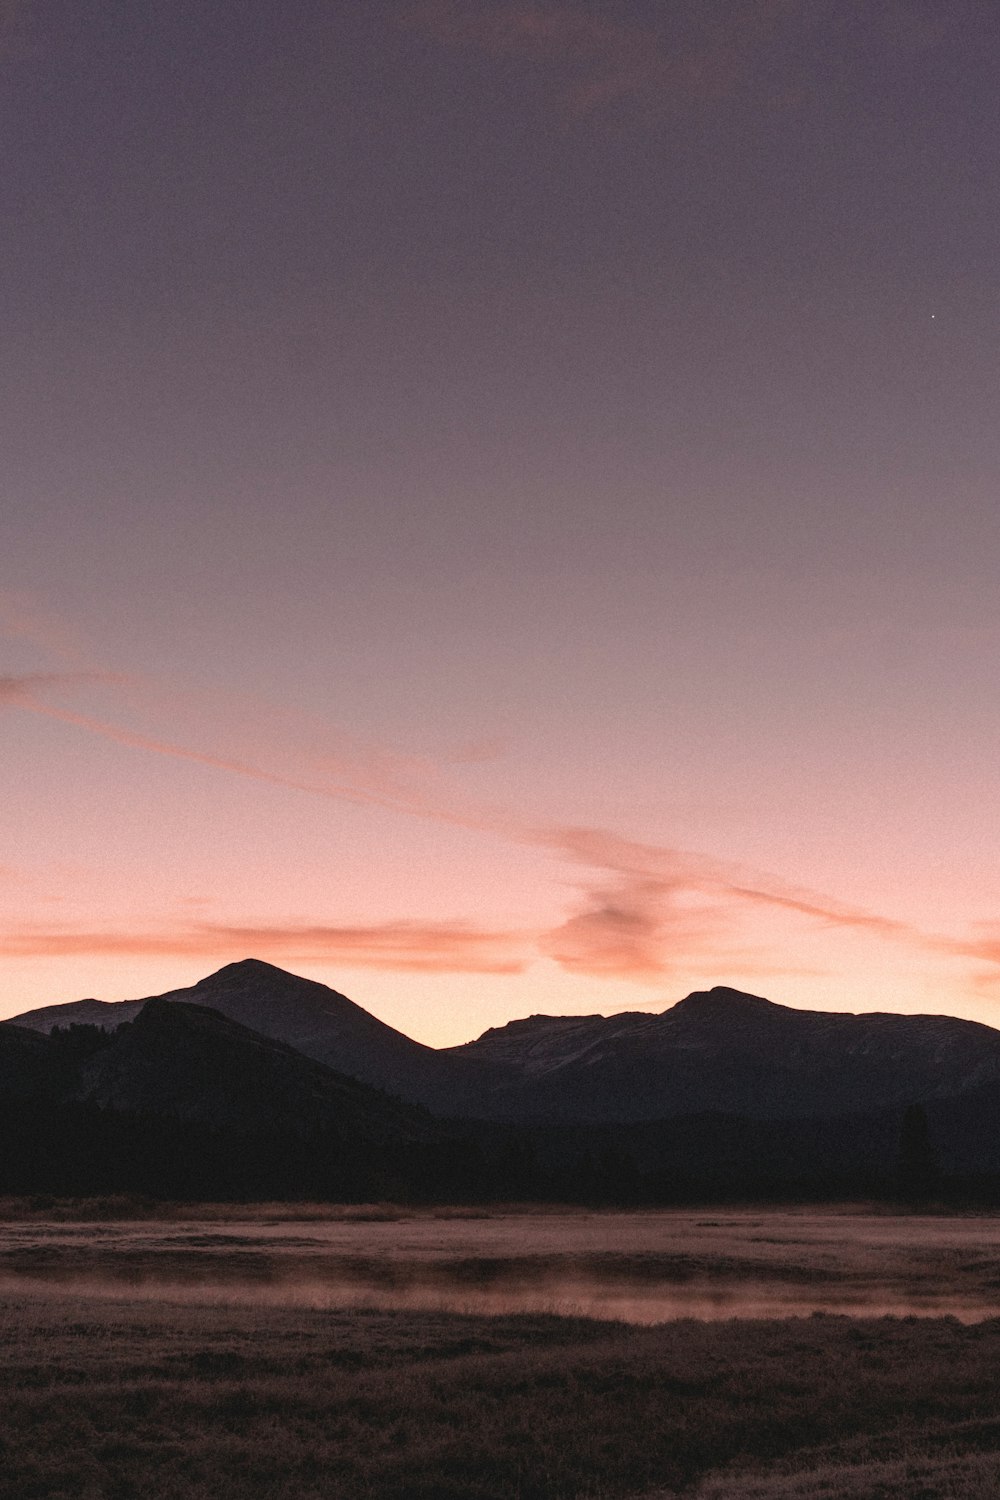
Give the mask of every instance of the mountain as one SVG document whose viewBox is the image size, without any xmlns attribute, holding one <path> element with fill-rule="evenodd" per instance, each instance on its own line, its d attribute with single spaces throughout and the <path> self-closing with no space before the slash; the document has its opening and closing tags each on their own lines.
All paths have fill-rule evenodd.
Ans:
<svg viewBox="0 0 1000 1500">
<path fill-rule="evenodd" d="M 425 1141 L 440 1138 L 440 1129 L 428 1114 L 317 1063 L 289 1046 L 232 1021 L 211 1009 L 185 1002 L 157 999 L 147 1002 L 134 1021 L 119 1028 L 108 1045 L 96 1048 L 81 1064 L 67 1096 L 121 1112 L 157 1114 L 248 1134 L 282 1130 L 302 1136 L 325 1130 L 371 1142 Z"/>
<path fill-rule="evenodd" d="M 193 1004 L 208 1008 L 262 1035 L 285 1043 L 307 1057 L 375 1087 L 444 1114 L 471 1112 L 487 1078 L 495 1071 L 489 1063 L 459 1057 L 422 1045 L 382 1022 L 337 991 L 258 960 L 250 959 L 228 965 L 192 986 L 151 998 L 158 1002 Z M 110 1031 L 138 1016 L 151 1001 L 146 999 L 109 1003 L 89 999 L 35 1009 L 15 1018 L 17 1026 L 44 1032 L 77 1024 L 97 1025 Z"/>
<path fill-rule="evenodd" d="M 448 1198 L 471 1179 L 455 1132 L 418 1106 L 409 1105 L 305 1057 L 287 1044 L 265 1037 L 206 1008 L 185 1002 L 154 999 L 113 1031 L 79 1024 L 45 1033 L 10 1025 L 0 1025 L 0 1193 L 48 1192 L 62 1195 L 138 1192 L 158 1198 L 329 1198 L 353 1201 L 431 1192 Z"/>
<path fill-rule="evenodd" d="M 453 1055 L 490 1064 L 505 1074 L 491 1092 L 487 1108 L 496 1116 L 558 1121 L 642 1120 L 712 1111 L 764 1119 L 843 1115 L 945 1098 L 1000 1080 L 1000 1031 L 953 1017 L 810 1012 L 782 1006 L 762 998 L 722 987 L 693 994 L 661 1014 L 626 1013 L 610 1017 L 530 1017 L 486 1032 L 480 1039 L 451 1050 Z"/>
<path fill-rule="evenodd" d="M 282 1132 L 302 1138 L 322 1131 L 368 1143 L 395 1144 L 440 1140 L 448 1133 L 429 1113 L 309 1059 L 287 1044 L 264 1036 L 204 1006 L 157 998 L 146 1002 L 135 1018 L 107 1031 L 79 1023 L 44 1034 L 7 1023 L 0 1026 L 0 1098 L 88 1104 L 119 1113 L 165 1117 L 244 1135 Z"/>
<path fill-rule="evenodd" d="M 332 989 L 253 959 L 228 965 L 190 988 L 116 1005 L 91 1000 L 43 1008 L 14 1018 L 18 1027 L 38 1032 L 82 1022 L 111 1029 L 156 1007 L 198 1004 L 322 1064 L 441 1115 L 520 1123 L 632 1122 L 711 1113 L 763 1120 L 844 1116 L 951 1098 L 1000 1081 L 1000 1032 L 984 1025 L 947 1016 L 827 1013 L 798 1010 L 725 987 L 694 993 L 660 1014 L 629 1012 L 609 1017 L 528 1017 L 491 1030 L 463 1046 L 437 1050 L 421 1045 L 383 1023 Z"/>
<path fill-rule="evenodd" d="M 37 1032 L 48 1034 L 56 1027 L 66 1027 L 78 1025 L 98 1026 L 102 1029 L 112 1031 L 125 1022 L 133 1019 L 146 1003 L 145 999 L 116 1002 L 103 1002 L 91 997 L 80 1001 L 55 1004 L 31 1010 L 5 1024 L 14 1025 Z"/>
<path fill-rule="evenodd" d="M 444 1122 L 212 1010 L 172 995 L 152 998 L 114 1029 L 78 1023 L 45 1031 L 6 1023 L 0 1029 L 0 1193 L 140 1193 L 159 1198 L 314 1198 L 357 1201 L 378 1198 L 482 1202 L 525 1198 L 602 1203 L 657 1203 L 894 1195 L 900 1183 L 904 1115 L 921 1092 L 929 1151 L 924 1178 L 957 1201 L 1000 1202 L 1000 1032 L 944 1017 L 851 1016 L 798 1012 L 740 992 L 716 990 L 691 996 L 659 1016 L 531 1018 L 491 1031 L 463 1050 L 488 1052 L 481 1077 L 492 1081 L 473 1119 Z M 515 1123 L 487 1123 L 490 1112 Z"/>
<path fill-rule="evenodd" d="M 15 1098 L 32 1097 L 45 1089 L 49 1076 L 49 1050 L 44 1040 L 35 1031 L 10 1023 L 0 1024 L 0 1096 Z"/>
</svg>

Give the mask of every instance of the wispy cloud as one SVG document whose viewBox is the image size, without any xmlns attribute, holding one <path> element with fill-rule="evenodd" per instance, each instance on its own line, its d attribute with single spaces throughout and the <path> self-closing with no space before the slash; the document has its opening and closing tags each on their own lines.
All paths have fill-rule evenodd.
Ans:
<svg viewBox="0 0 1000 1500">
<path fill-rule="evenodd" d="M 0 934 L 0 955 L 8 958 L 86 956 L 244 957 L 249 954 L 289 960 L 338 962 L 344 966 L 435 973 L 515 974 L 523 970 L 533 955 L 531 935 L 482 929 L 463 923 L 401 921 L 367 925 L 194 924 L 125 930 L 25 926 Z"/>
<path fill-rule="evenodd" d="M 971 986 L 975 991 L 985 993 L 995 998 L 1000 981 L 1000 925 L 992 924 L 977 924 L 971 935 L 956 940 L 952 951 L 957 955 L 972 961 L 978 966 L 972 975 Z"/>
<path fill-rule="evenodd" d="M 788 944 L 779 962 L 761 944 L 748 917 L 763 907 L 794 922 L 861 933 L 921 953 L 978 964 L 974 982 L 982 986 L 1000 965 L 1000 938 L 993 929 L 955 935 L 936 933 L 789 883 L 780 877 L 675 847 L 647 844 L 587 826 L 536 827 L 509 809 L 490 807 L 468 796 L 440 765 L 310 725 L 305 748 L 265 739 L 256 727 L 269 716 L 253 704 L 247 730 L 232 729 L 223 736 L 226 713 L 204 721 L 201 741 L 155 733 L 127 722 L 143 712 L 184 726 L 183 706 L 153 682 L 91 666 L 0 676 L 0 708 L 40 715 L 141 753 L 172 757 L 216 772 L 331 800 L 382 809 L 476 831 L 509 843 L 536 847 L 578 870 L 570 912 L 555 925 L 534 930 L 487 930 L 455 920 L 442 923 L 401 920 L 375 926 L 315 923 L 288 925 L 199 924 L 131 931 L 17 928 L 0 941 L 0 951 L 10 956 L 100 953 L 218 955 L 254 951 L 276 957 L 317 959 L 403 970 L 514 973 L 543 957 L 572 973 L 657 985 L 672 976 L 710 970 L 757 975 L 788 972 Z M 103 713 L 83 711 L 76 700 L 96 693 L 107 704 Z M 212 742 L 214 732 L 243 747 L 231 750 Z M 86 661 L 86 653 L 73 646 L 73 662 Z"/>
<path fill-rule="evenodd" d="M 61 716 L 58 711 L 46 707 L 41 697 L 47 690 L 73 689 L 101 683 L 122 683 L 125 679 L 118 675 L 93 671 L 74 672 L 40 672 L 0 675 L 0 706 L 11 706 L 25 708 L 31 711 Z"/>
<path fill-rule="evenodd" d="M 755 49 L 796 0 L 743 0 L 726 14 L 724 22 L 703 26 L 697 40 L 671 40 L 663 28 L 615 16 L 610 5 L 598 12 L 578 5 L 522 0 L 416 0 L 400 9 L 402 22 L 427 34 L 446 46 L 545 67 L 567 107 L 585 115 L 620 100 L 635 99 L 666 104 L 718 98 L 728 93 L 740 80 Z"/>
<path fill-rule="evenodd" d="M 678 910 L 672 903 L 670 890 L 655 881 L 636 879 L 614 885 L 595 885 L 587 893 L 585 907 L 540 940 L 541 951 L 571 973 L 656 984 L 687 966 L 697 953 L 712 951 L 718 961 L 726 932 L 722 914 L 707 904 L 699 909 Z"/>
<path fill-rule="evenodd" d="M 815 893 L 782 889 L 776 880 L 772 885 L 758 887 L 736 884 L 727 885 L 726 889 L 733 897 L 751 904 L 768 906 L 811 918 L 827 927 L 851 929 L 890 939 L 900 940 L 926 946 L 930 944 L 937 946 L 942 940 L 923 933 L 912 925 L 842 903 Z"/>
<path fill-rule="evenodd" d="M 534 839 L 549 850 L 594 873 L 583 879 L 580 909 L 542 939 L 542 950 L 571 972 L 655 983 L 684 965 L 697 951 L 717 950 L 727 925 L 716 904 L 706 898 L 708 861 L 681 851 L 642 845 L 603 830 L 581 827 L 539 830 Z"/>
<path fill-rule="evenodd" d="M 182 922 L 131 928 L 22 925 L 0 934 L 0 957 L 135 956 L 227 958 L 254 954 L 275 959 L 334 962 L 345 966 L 428 973 L 517 974 L 543 958 L 576 975 L 659 985 L 673 977 L 709 970 L 738 973 L 745 979 L 810 972 L 773 957 L 745 937 L 740 921 L 750 908 L 766 905 L 794 918 L 857 931 L 947 958 L 970 959 L 1000 970 L 1000 935 L 993 929 L 967 939 L 924 932 L 905 923 L 838 903 L 817 893 L 792 890 L 777 879 L 682 850 L 638 843 L 598 829 L 570 828 L 542 830 L 531 839 L 583 868 L 577 911 L 552 928 L 491 929 L 463 921 L 398 920 L 374 924 L 306 922 L 296 923 Z M 985 988 L 989 969 L 976 979 Z"/>
<path fill-rule="evenodd" d="M 792 885 L 777 876 L 677 848 L 637 843 L 605 830 L 573 827 L 539 831 L 536 841 L 594 873 L 581 879 L 579 909 L 562 925 L 541 939 L 542 950 L 573 972 L 650 982 L 710 961 L 749 972 L 785 972 L 785 963 L 769 964 L 765 954 L 747 942 L 744 919 L 752 908 L 763 907 L 825 927 L 857 932 L 943 958 L 971 958 L 1000 965 L 1000 940 L 995 936 L 968 939 L 935 932 Z"/>
<path fill-rule="evenodd" d="M 159 693 L 154 683 L 139 684 L 135 678 L 109 672 L 83 671 L 75 672 L 38 672 L 0 677 L 0 707 L 18 709 L 75 727 L 124 747 L 199 764 L 212 769 L 278 787 L 359 805 L 378 807 L 472 829 L 498 828 L 506 821 L 501 813 L 465 804 L 457 790 L 444 787 L 432 762 L 415 757 L 400 755 L 341 736 L 327 735 L 335 743 L 295 756 L 261 743 L 242 754 L 230 754 L 133 729 L 119 720 L 87 713 L 57 700 L 61 697 L 89 687 L 130 687 L 155 705 Z M 293 758 L 301 769 L 286 769 Z"/>
</svg>

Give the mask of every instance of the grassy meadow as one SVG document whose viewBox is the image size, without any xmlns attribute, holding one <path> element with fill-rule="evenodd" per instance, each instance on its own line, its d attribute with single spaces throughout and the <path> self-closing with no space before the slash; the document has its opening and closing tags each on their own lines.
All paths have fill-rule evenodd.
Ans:
<svg viewBox="0 0 1000 1500">
<path fill-rule="evenodd" d="M 174 1264 L 167 1278 L 122 1279 L 122 1263 L 84 1254 L 92 1229 L 50 1217 L 47 1221 L 6 1218 L 15 1248 L 0 1276 L 0 1497 L 9 1500 L 342 1500 L 646 1500 L 804 1500 L 808 1497 L 919 1497 L 923 1500 L 984 1500 L 1000 1492 L 1000 1318 L 806 1316 L 673 1321 L 652 1326 L 539 1313 L 482 1314 L 407 1306 L 343 1306 L 275 1300 L 270 1279 L 179 1283 Z M 453 1249 L 478 1233 L 487 1249 L 517 1242 L 526 1256 L 548 1254 L 561 1229 L 575 1261 L 584 1247 L 650 1233 L 649 1225 L 617 1223 L 617 1216 L 540 1215 L 536 1241 L 524 1222 L 375 1211 L 368 1222 L 377 1236 L 398 1234 L 410 1266 L 415 1242 Z M 822 1215 L 680 1215 L 672 1255 L 707 1239 L 745 1271 L 751 1244 L 773 1267 L 824 1274 Z M 884 1221 L 878 1245 L 866 1218 L 856 1244 L 890 1278 L 919 1262 L 919 1244 L 956 1285 L 971 1275 L 980 1295 L 998 1282 L 993 1220 L 932 1223 L 899 1223 L 897 1265 L 892 1262 L 893 1223 Z M 21 1270 L 25 1235 L 46 1230 L 88 1262 L 78 1282 Z M 294 1234 L 292 1265 L 298 1266 L 311 1223 L 368 1234 L 363 1216 L 314 1212 L 271 1220 L 270 1229 Z M 148 1226 L 168 1258 L 179 1235 L 188 1256 L 194 1228 L 180 1211 Z M 209 1236 L 204 1252 L 223 1266 L 230 1252 Z M 199 1223 L 224 1227 L 231 1217 L 222 1209 Z"/>
</svg>

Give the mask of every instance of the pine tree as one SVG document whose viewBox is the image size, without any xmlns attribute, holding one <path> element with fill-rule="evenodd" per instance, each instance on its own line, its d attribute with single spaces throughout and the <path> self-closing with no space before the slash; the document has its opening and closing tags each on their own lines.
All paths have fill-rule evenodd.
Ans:
<svg viewBox="0 0 1000 1500">
<path fill-rule="evenodd" d="M 896 1184 L 899 1195 L 908 1202 L 926 1201 L 934 1193 L 939 1181 L 939 1170 L 935 1151 L 931 1143 L 926 1112 L 920 1103 L 907 1106 L 902 1118 L 896 1168 Z"/>
</svg>

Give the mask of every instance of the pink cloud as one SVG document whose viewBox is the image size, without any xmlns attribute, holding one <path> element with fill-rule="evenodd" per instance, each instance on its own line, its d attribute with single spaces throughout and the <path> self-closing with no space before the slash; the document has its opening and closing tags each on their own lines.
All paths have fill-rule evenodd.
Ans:
<svg viewBox="0 0 1000 1500">
<path fill-rule="evenodd" d="M 720 946 L 727 926 L 720 911 L 705 896 L 705 870 L 709 863 L 684 852 L 640 844 L 603 830 L 581 827 L 540 830 L 533 840 L 598 874 L 583 881 L 580 909 L 542 939 L 541 950 L 572 972 L 652 983 L 683 967 L 696 953 Z"/>
<path fill-rule="evenodd" d="M 503 815 L 466 803 L 457 792 L 442 785 L 435 765 L 424 759 L 396 754 L 378 746 L 364 745 L 326 731 L 325 739 L 335 741 L 335 749 L 325 746 L 304 755 L 288 749 L 250 746 L 244 754 L 229 754 L 133 729 L 115 720 L 86 713 L 50 700 L 64 691 L 96 686 L 127 686 L 141 692 L 154 707 L 159 696 L 169 708 L 170 694 L 159 694 L 155 685 L 107 672 L 39 672 L 0 677 L 0 706 L 19 709 L 69 725 L 124 747 L 191 762 L 248 779 L 338 801 L 383 808 L 475 830 L 498 829 L 504 822 Z"/>
<path fill-rule="evenodd" d="M 909 924 L 874 913 L 854 908 L 813 893 L 803 894 L 772 888 L 756 888 L 735 883 L 727 888 L 736 899 L 753 904 L 765 905 L 790 911 L 816 920 L 825 925 L 868 932 L 887 938 L 919 943 L 922 947 L 933 940 Z"/>
<path fill-rule="evenodd" d="M 335 926 L 200 926 L 142 933 L 14 933 L 5 952 L 28 951 L 34 942 L 63 943 L 62 951 L 209 953 L 258 951 L 290 957 L 322 957 L 379 967 L 513 973 L 542 956 L 571 972 L 652 984 L 674 973 L 722 966 L 729 972 L 787 972 L 787 962 L 774 963 L 748 940 L 746 916 L 762 906 L 810 923 L 860 932 L 921 952 L 1000 966 L 1000 944 L 993 933 L 966 937 L 934 933 L 729 862 L 669 846 L 647 844 L 587 826 L 537 828 L 502 808 L 491 808 L 463 795 L 432 761 L 364 744 L 296 717 L 313 748 L 260 741 L 231 752 L 212 743 L 212 733 L 239 746 L 269 718 L 267 706 L 249 705 L 246 734 L 226 726 L 226 708 L 201 725 L 202 745 L 130 727 L 115 713 L 89 714 L 61 701 L 68 695 L 112 687 L 115 703 L 154 712 L 153 718 L 184 720 L 183 697 L 108 671 L 76 670 L 13 674 L 0 677 L 0 707 L 41 715 L 130 749 L 199 764 L 211 770 L 332 800 L 379 808 L 477 831 L 515 844 L 532 845 L 578 867 L 577 897 L 564 920 L 544 930 L 512 933 L 398 920 L 378 928 Z"/>
<path fill-rule="evenodd" d="M 581 881 L 579 911 L 539 941 L 542 950 L 572 972 L 653 982 L 662 977 L 708 963 L 760 974 L 788 971 L 784 963 L 769 964 L 766 957 L 739 939 L 744 917 L 750 908 L 763 906 L 830 927 L 860 932 L 943 958 L 971 958 L 1000 965 L 1000 940 L 994 936 L 968 939 L 926 931 L 914 925 L 789 885 L 778 877 L 672 847 L 643 844 L 603 830 L 573 827 L 540 831 L 535 840 L 596 874 Z"/>
<path fill-rule="evenodd" d="M 271 958 L 337 962 L 347 966 L 412 972 L 513 974 L 522 971 L 532 955 L 530 935 L 482 929 L 463 923 L 399 921 L 368 925 L 195 924 L 130 930 L 22 927 L 0 934 L 0 953 L 9 958 L 85 956 L 159 956 L 216 958 L 250 953 Z"/>
<path fill-rule="evenodd" d="M 0 705 L 25 708 L 37 712 L 49 712 L 39 700 L 38 695 L 52 689 L 69 689 L 101 683 L 113 683 L 125 680 L 110 674 L 95 672 L 35 672 L 18 674 L 0 675 Z"/>
</svg>

